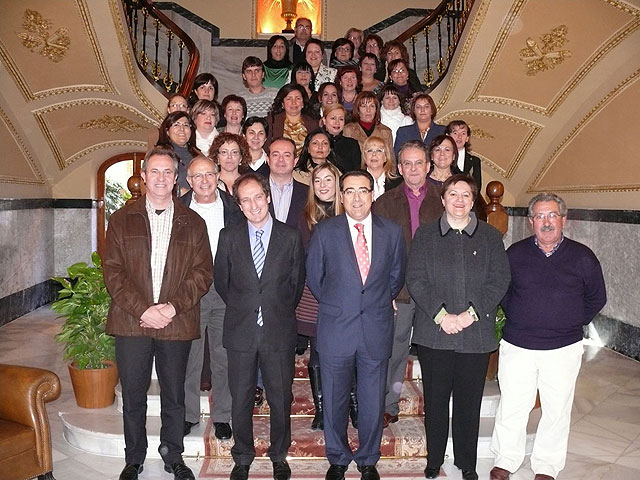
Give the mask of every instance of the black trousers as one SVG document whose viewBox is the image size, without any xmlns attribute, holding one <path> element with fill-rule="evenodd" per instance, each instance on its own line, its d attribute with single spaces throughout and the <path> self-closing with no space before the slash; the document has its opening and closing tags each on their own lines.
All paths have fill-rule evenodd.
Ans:
<svg viewBox="0 0 640 480">
<path fill-rule="evenodd" d="M 293 399 L 292 388 L 295 366 L 295 350 L 279 351 L 272 351 L 262 343 L 262 334 L 258 333 L 251 349 L 246 351 L 227 350 L 229 383 L 232 399 L 232 419 L 234 442 L 231 453 L 236 464 L 243 465 L 250 465 L 255 457 L 255 453 L 252 418 L 256 385 L 256 371 L 259 366 L 261 372 L 267 399 L 270 409 L 270 445 L 267 454 L 273 462 L 285 460 L 291 443 L 291 431 L 290 412 Z"/>
<path fill-rule="evenodd" d="M 449 425 L 449 398 L 453 395 L 452 432 L 454 451 L 454 465 L 463 470 L 476 470 L 479 420 L 488 361 L 489 353 L 460 353 L 450 350 L 439 350 L 417 345 L 418 354 L 423 380 L 426 437 L 428 454 L 427 465 L 434 468 L 441 466 L 444 461 Z"/>
<path fill-rule="evenodd" d="M 166 465 L 180 460 L 183 449 L 183 434 L 185 413 L 184 392 L 185 375 L 191 345 L 191 341 L 179 341 L 157 340 L 147 337 L 133 337 L 115 336 L 116 358 L 122 388 L 125 447 L 125 463 L 138 464 L 144 463 L 148 444 L 146 430 L 147 392 L 150 382 L 154 356 L 160 390 L 161 410 L 160 453 Z"/>
</svg>

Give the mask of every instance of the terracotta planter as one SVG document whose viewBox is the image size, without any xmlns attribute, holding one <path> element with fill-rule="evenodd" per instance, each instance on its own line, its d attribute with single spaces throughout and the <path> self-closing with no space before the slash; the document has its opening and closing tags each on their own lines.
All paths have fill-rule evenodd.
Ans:
<svg viewBox="0 0 640 480">
<path fill-rule="evenodd" d="M 78 406 L 85 408 L 103 408 L 113 404 L 115 397 L 115 387 L 119 379 L 117 367 L 114 362 L 105 362 L 111 366 L 103 369 L 88 369 L 80 370 L 70 363 L 68 367 L 75 396 Z"/>
</svg>

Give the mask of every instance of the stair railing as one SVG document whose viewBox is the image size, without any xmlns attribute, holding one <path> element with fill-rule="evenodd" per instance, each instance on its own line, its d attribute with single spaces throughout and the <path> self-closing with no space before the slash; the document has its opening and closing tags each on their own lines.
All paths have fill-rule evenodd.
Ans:
<svg viewBox="0 0 640 480">
<path fill-rule="evenodd" d="M 178 93 L 187 98 L 191 90 L 199 65 L 199 52 L 191 38 L 170 19 L 155 6 L 151 0 L 123 0 L 128 26 L 137 63 L 140 69 L 153 85 L 167 97 L 174 93 Z"/>
<path fill-rule="evenodd" d="M 419 21 L 394 40 L 404 43 L 408 41 L 410 45 L 408 49 L 411 53 L 413 68 L 416 72 L 423 71 L 423 82 L 429 91 L 433 90 L 447 73 L 452 58 L 462 35 L 463 30 L 474 2 L 474 0 L 443 0 L 428 16 Z M 424 56 L 417 53 L 424 48 Z"/>
</svg>

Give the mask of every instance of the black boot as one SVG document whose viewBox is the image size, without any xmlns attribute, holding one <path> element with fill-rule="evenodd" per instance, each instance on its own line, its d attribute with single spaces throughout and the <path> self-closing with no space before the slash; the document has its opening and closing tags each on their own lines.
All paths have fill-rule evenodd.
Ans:
<svg viewBox="0 0 640 480">
<path fill-rule="evenodd" d="M 318 430 L 323 430 L 323 400 L 321 378 L 319 364 L 314 366 L 308 366 L 309 377 L 315 408 L 315 414 L 310 428 L 315 431 Z"/>
<path fill-rule="evenodd" d="M 351 391 L 349 395 L 350 396 L 349 403 L 349 414 L 353 427 L 357 429 L 358 427 L 358 410 L 357 391 L 356 380 L 354 376 L 354 378 Z"/>
</svg>

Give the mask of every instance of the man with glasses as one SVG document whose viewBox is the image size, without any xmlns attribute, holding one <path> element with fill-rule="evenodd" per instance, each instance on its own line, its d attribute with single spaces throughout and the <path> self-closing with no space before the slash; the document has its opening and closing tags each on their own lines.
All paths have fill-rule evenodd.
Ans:
<svg viewBox="0 0 640 480">
<path fill-rule="evenodd" d="M 193 211 L 174 199 L 173 190 L 177 177 L 179 160 L 174 151 L 155 146 L 145 157 L 141 174 L 146 186 L 146 195 L 115 212 L 109 222 L 103 266 L 105 283 L 112 299 L 107 319 L 106 332 L 115 336 L 116 357 L 122 390 L 126 465 L 119 476 L 119 480 L 136 480 L 142 471 L 147 451 L 146 417 L 147 395 L 154 359 L 160 387 L 161 421 L 159 452 L 165 464 L 164 469 L 178 480 L 194 480 L 194 474 L 183 462 L 184 386 L 186 369 L 192 340 L 199 336 L 199 301 L 211 285 L 213 273 L 211 252 L 205 222 Z"/>
<path fill-rule="evenodd" d="M 305 61 L 305 57 L 303 51 L 307 41 L 311 38 L 312 30 L 312 23 L 310 19 L 303 17 L 298 17 L 295 23 L 294 37 L 290 41 L 291 60 L 294 65 L 301 62 Z"/>
<path fill-rule="evenodd" d="M 496 416 L 491 448 L 495 456 L 495 466 L 490 473 L 491 480 L 505 480 L 520 467 L 525 456 L 526 428 L 530 412 L 536 402 L 536 392 L 539 392 L 542 414 L 538 427 L 530 461 L 536 480 L 553 480 L 564 467 L 565 463 L 576 379 L 581 365 L 583 329 L 606 304 L 606 293 L 602 270 L 598 259 L 588 247 L 563 236 L 563 229 L 566 223 L 567 207 L 563 199 L 552 193 L 540 193 L 529 201 L 528 214 L 534 235 L 512 245 L 507 251 L 511 269 L 511 284 L 502 302 L 507 318 L 500 345 L 498 374 L 501 396 Z"/>
<path fill-rule="evenodd" d="M 427 175 L 430 169 L 427 148 L 422 141 L 412 140 L 404 144 L 398 152 L 398 169 L 404 180 L 399 186 L 383 194 L 374 204 L 374 212 L 397 223 L 402 227 L 407 252 L 414 235 L 420 225 L 439 218 L 444 210 L 438 189 L 427 182 Z M 398 403 L 402 389 L 406 371 L 415 306 L 405 286 L 396 299 L 396 313 L 393 346 L 388 371 L 383 428 L 398 421 L 399 408 Z"/>
<path fill-rule="evenodd" d="M 317 330 L 317 347 L 323 379 L 324 411 L 324 432 L 327 458 L 331 465 L 326 474 L 326 480 L 342 480 L 349 464 L 354 459 L 363 480 L 376 480 L 380 478 L 375 465 L 379 459 L 388 361 L 392 351 L 394 310 L 392 303 L 404 284 L 405 246 L 401 227 L 389 220 L 371 213 L 373 198 L 373 177 L 366 171 L 350 171 L 339 178 L 340 198 L 346 213 L 323 221 L 315 227 L 307 255 L 307 284 L 319 303 Z M 347 437 L 349 395 L 356 370 L 358 413 L 359 448 L 352 453 Z"/>
<path fill-rule="evenodd" d="M 231 413 L 231 395 L 228 383 L 228 368 L 227 353 L 222 344 L 222 333 L 225 310 L 225 305 L 212 284 L 208 292 L 200 299 L 200 337 L 192 341 L 185 381 L 185 406 L 184 435 L 188 435 L 193 427 L 199 423 L 200 415 L 200 380 L 203 361 L 205 335 L 208 336 L 209 356 L 206 361 L 210 363 L 212 386 L 213 407 L 210 415 L 213 423 L 215 436 L 219 439 L 226 440 L 231 438 L 232 432 L 230 425 Z M 212 257 L 215 257 L 220 230 L 225 227 L 242 221 L 244 217 L 232 197 L 218 188 L 219 168 L 210 158 L 198 155 L 191 162 L 187 171 L 187 180 L 192 189 L 180 198 L 181 202 L 202 217 L 206 224 Z"/>
</svg>

